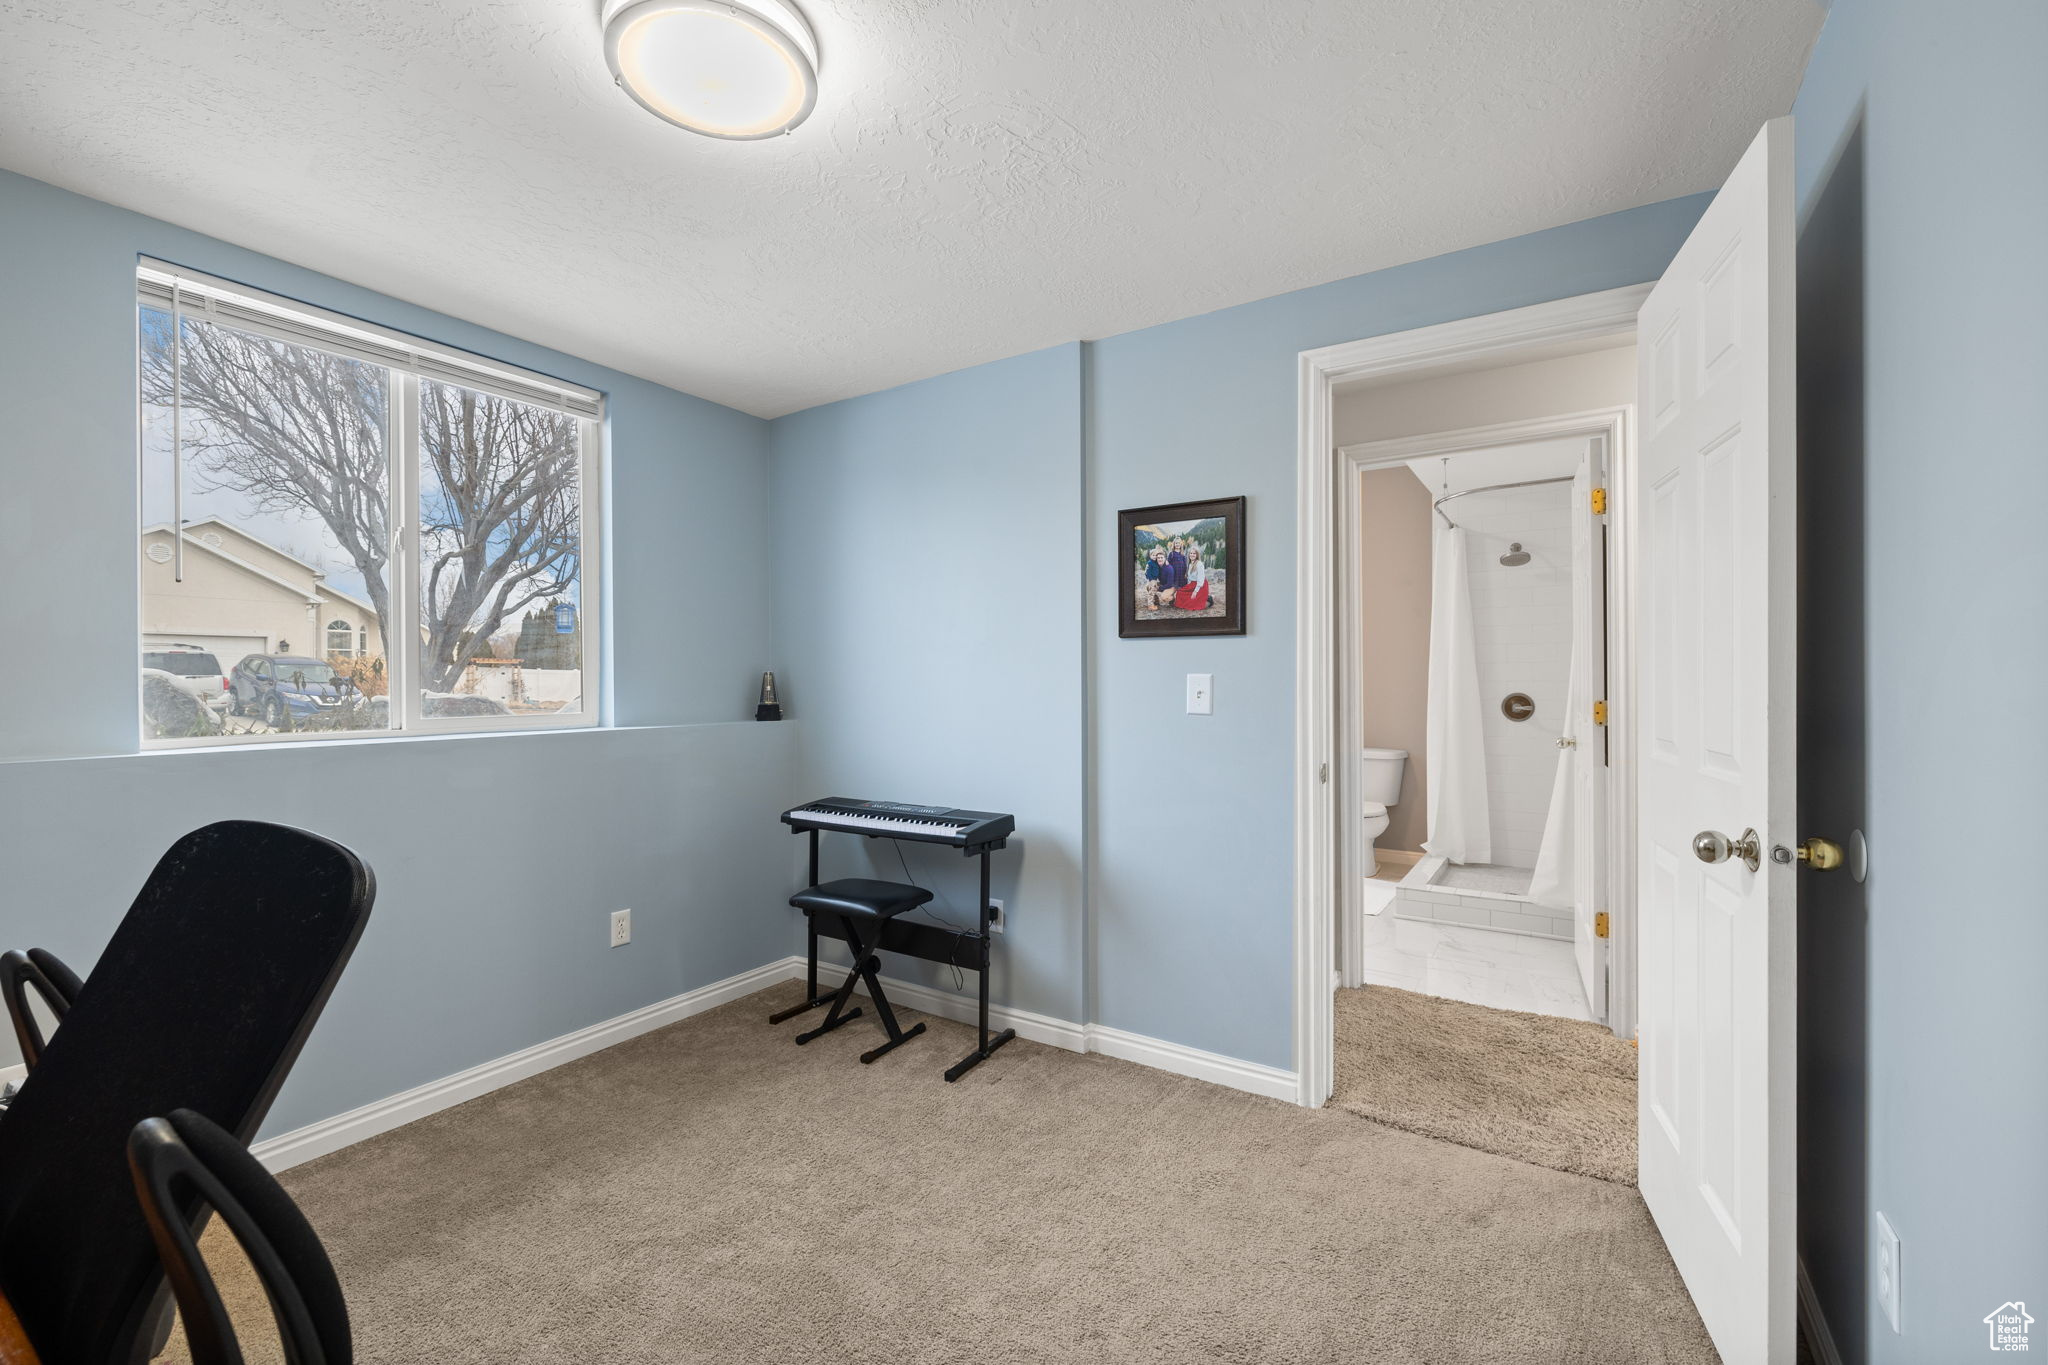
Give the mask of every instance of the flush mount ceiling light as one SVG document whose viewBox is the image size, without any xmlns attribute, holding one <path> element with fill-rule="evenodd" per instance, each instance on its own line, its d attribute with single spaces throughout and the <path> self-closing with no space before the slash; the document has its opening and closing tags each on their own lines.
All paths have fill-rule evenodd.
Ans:
<svg viewBox="0 0 2048 1365">
<path fill-rule="evenodd" d="M 636 102 L 662 119 L 707 136 L 736 140 L 765 139 L 791 130 L 811 113 L 817 94 L 817 50 L 814 36 L 801 14 L 784 0 L 607 0 L 603 10 L 606 57 L 618 83 Z"/>
</svg>

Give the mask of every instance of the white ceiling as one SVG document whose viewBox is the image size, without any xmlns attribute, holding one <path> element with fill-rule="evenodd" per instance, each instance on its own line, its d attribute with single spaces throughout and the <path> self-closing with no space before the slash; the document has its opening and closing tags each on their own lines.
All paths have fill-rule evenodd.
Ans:
<svg viewBox="0 0 2048 1365">
<path fill-rule="evenodd" d="M 10 0 L 0 11 L 0 165 L 765 416 L 1061 342 L 1119 332 L 1718 185 L 1762 119 L 1787 110 L 1823 11 L 1811 0 L 1237 0 L 806 0 L 823 54 L 817 112 L 786 139 L 720 143 L 657 122 L 610 84 L 592 0 Z"/>
</svg>

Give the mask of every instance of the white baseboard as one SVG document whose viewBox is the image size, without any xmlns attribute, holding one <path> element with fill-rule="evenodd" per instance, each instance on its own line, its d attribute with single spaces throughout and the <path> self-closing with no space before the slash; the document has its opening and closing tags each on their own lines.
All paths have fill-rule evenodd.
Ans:
<svg viewBox="0 0 2048 1365">
<path fill-rule="evenodd" d="M 1797 1288 L 1799 1329 L 1818 1365 L 1843 1365 L 1843 1361 L 1812 1285 L 1804 1260 L 1800 1258 L 1797 1264 Z"/>
<path fill-rule="evenodd" d="M 1298 1073 L 1096 1024 L 1087 1027 L 1088 1050 L 1158 1069 L 1258 1095 L 1294 1102 L 1298 1100 Z"/>
<path fill-rule="evenodd" d="M 1015 1028 L 1018 1037 L 1075 1052 L 1087 1052 L 1085 1030 L 1078 1024 L 1029 1011 L 991 1003 L 990 1020 L 992 1029 Z M 957 1022 L 972 1024 L 978 1022 L 978 999 L 886 976 L 882 978 L 892 1002 Z M 843 981 L 847 968 L 832 963 L 820 963 L 820 988 L 836 988 Z M 781 964 L 789 979 L 801 980 L 805 976 L 806 959 L 792 955 Z M 856 987 L 856 993 L 865 994 L 864 988 Z"/>
<path fill-rule="evenodd" d="M 785 964 L 777 961 L 533 1046 L 356 1109 L 254 1144 L 250 1150 L 272 1171 L 280 1171 L 356 1143 L 528 1077 L 761 990 L 787 978 Z"/>
<path fill-rule="evenodd" d="M 1297 1074 L 1097 1024 L 1083 1025 L 1020 1009 L 991 1004 L 990 1021 L 993 1028 L 1015 1028 L 1019 1037 L 1076 1052 L 1098 1053 L 1239 1090 L 1292 1102 L 1297 1098 Z M 891 999 L 912 1008 L 958 1022 L 975 1023 L 978 1017 L 978 999 L 884 976 L 883 980 Z M 821 983 L 836 986 L 844 978 L 845 968 L 821 963 Z M 806 960 L 793 957 L 784 960 L 791 979 L 802 979 Z"/>
<path fill-rule="evenodd" d="M 804 977 L 805 958 L 793 955 L 258 1143 L 250 1149 L 272 1172 L 285 1170 L 563 1064 L 782 982 Z M 1094 1024 L 1084 1025 L 1009 1006 L 990 1006 L 991 1026 L 1016 1029 L 1018 1037 L 1075 1052 L 1095 1052 L 1251 1093 L 1292 1101 L 1296 1096 L 1295 1073 Z M 979 1008 L 976 998 L 885 977 L 890 996 L 910 1008 L 960 1022 L 974 1023 Z M 845 968 L 821 963 L 821 985 L 842 981 Z"/>
<path fill-rule="evenodd" d="M 25 1064 L 20 1063 L 7 1067 L 0 1067 L 0 1086 L 11 1084 L 18 1085 L 27 1076 L 27 1068 Z"/>
</svg>

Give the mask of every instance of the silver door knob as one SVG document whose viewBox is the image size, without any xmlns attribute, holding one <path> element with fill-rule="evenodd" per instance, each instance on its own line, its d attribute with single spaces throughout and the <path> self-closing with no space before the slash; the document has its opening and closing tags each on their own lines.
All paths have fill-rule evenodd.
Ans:
<svg viewBox="0 0 2048 1365">
<path fill-rule="evenodd" d="M 1746 829 L 1740 839 L 1732 840 L 1718 831 L 1705 830 L 1696 835 L 1693 841 L 1693 851 L 1702 862 L 1721 863 L 1737 857 L 1752 871 L 1759 870 L 1761 861 L 1760 842 L 1757 832 L 1752 828 Z"/>
</svg>

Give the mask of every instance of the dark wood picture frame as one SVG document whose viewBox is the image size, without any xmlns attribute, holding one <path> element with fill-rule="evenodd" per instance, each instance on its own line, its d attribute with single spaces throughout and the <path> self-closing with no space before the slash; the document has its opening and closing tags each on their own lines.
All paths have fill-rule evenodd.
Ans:
<svg viewBox="0 0 2048 1365">
<path fill-rule="evenodd" d="M 1168 638 L 1239 635 L 1246 634 L 1246 497 L 1235 497 L 1128 509 L 1118 512 L 1117 540 L 1112 561 L 1116 568 L 1120 638 Z M 1210 559 L 1216 558 L 1215 545 L 1220 540 L 1221 564 L 1206 564 L 1214 610 L 1182 611 L 1176 608 L 1141 608 L 1140 593 L 1157 596 L 1142 570 L 1139 551 L 1159 540 L 1149 529 L 1141 546 L 1140 527 L 1221 521 L 1220 535 L 1202 534 L 1207 528 L 1196 528 L 1193 537 L 1211 546 Z"/>
</svg>

